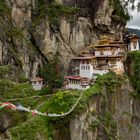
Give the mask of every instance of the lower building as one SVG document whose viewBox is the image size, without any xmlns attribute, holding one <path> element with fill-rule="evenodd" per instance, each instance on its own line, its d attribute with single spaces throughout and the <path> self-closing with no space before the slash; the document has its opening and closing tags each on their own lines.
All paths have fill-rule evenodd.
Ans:
<svg viewBox="0 0 140 140">
<path fill-rule="evenodd" d="M 72 89 L 85 90 L 89 88 L 91 87 L 89 86 L 93 83 L 92 82 L 89 78 L 78 76 L 67 76 L 66 78 L 66 82 L 67 81 L 65 86 L 67 90 L 68 89 Z"/>
</svg>

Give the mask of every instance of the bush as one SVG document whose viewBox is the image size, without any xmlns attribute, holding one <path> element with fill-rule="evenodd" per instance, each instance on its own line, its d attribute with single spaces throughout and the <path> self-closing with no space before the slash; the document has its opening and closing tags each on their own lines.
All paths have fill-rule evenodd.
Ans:
<svg viewBox="0 0 140 140">
<path fill-rule="evenodd" d="M 43 77 L 50 87 L 51 86 L 53 88 L 59 88 L 61 87 L 64 80 L 63 75 L 59 72 L 63 70 L 62 69 L 59 63 L 59 61 L 57 57 L 58 56 L 56 56 L 53 61 L 50 62 L 40 70 L 40 74 L 38 74 L 42 76 L 40 77 Z"/>
<path fill-rule="evenodd" d="M 114 9 L 115 13 L 114 14 L 120 17 L 121 20 L 125 22 L 130 20 L 130 16 L 128 12 L 128 9 L 122 5 L 121 0 L 110 0 L 110 5 L 112 5 Z"/>
<path fill-rule="evenodd" d="M 126 65 L 130 67 L 129 68 L 130 73 L 128 73 L 129 75 L 130 80 L 135 90 L 139 93 L 140 93 L 140 51 L 132 51 L 134 52 L 129 52 L 128 55 L 127 62 L 126 60 Z"/>
<path fill-rule="evenodd" d="M 51 85 L 50 87 L 49 85 L 44 87 L 39 91 L 39 95 L 44 95 L 53 93 L 52 92 L 52 90 Z"/>
<path fill-rule="evenodd" d="M 38 15 L 35 20 L 35 23 L 37 23 L 42 19 L 47 16 L 50 23 L 54 24 L 58 24 L 59 18 L 62 16 L 69 16 L 77 13 L 80 10 L 77 8 L 68 6 L 60 4 L 61 3 L 55 2 L 54 1 L 48 4 L 44 1 L 46 0 L 40 0 L 38 6 Z"/>
<path fill-rule="evenodd" d="M 35 94 L 35 92 L 32 87 L 29 83 L 22 83 L 18 84 L 20 83 L 15 83 L 9 80 L 0 80 L 0 98 L 8 99 L 15 98 L 24 98 L 22 97 L 30 96 Z"/>
</svg>

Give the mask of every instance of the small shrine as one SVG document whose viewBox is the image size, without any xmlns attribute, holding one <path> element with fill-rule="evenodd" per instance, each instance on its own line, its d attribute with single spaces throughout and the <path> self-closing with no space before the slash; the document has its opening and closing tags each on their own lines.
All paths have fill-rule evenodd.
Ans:
<svg viewBox="0 0 140 140">
<path fill-rule="evenodd" d="M 34 90 L 41 90 L 43 86 L 43 80 L 44 82 L 43 78 L 37 77 L 34 78 L 30 80 L 32 86 Z"/>
<path fill-rule="evenodd" d="M 128 49 L 129 51 L 133 51 L 140 50 L 140 48 L 139 44 L 140 46 L 139 41 L 140 37 L 139 37 L 135 34 L 133 34 L 129 36 L 129 39 L 130 41 L 128 45 Z"/>
</svg>

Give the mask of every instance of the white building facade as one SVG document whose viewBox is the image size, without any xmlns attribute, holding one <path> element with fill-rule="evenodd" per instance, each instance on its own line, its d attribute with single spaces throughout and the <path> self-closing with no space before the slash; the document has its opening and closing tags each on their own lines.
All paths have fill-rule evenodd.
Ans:
<svg viewBox="0 0 140 140">
<path fill-rule="evenodd" d="M 139 41 L 137 39 L 137 42 L 132 42 L 128 45 L 128 49 L 129 51 L 133 51 L 140 50 L 139 45 Z"/>
<path fill-rule="evenodd" d="M 90 82 L 82 82 L 82 79 L 85 78 L 95 81 L 98 75 L 103 75 L 107 73 L 111 70 L 117 71 L 117 72 L 124 71 L 124 67 L 123 62 L 124 53 L 126 50 L 126 45 L 124 44 L 120 41 L 111 40 L 110 42 L 105 40 L 103 40 L 101 44 L 99 41 L 99 45 L 95 45 L 94 48 L 94 55 L 89 54 L 89 57 L 87 53 L 85 56 L 75 58 L 74 60 L 79 61 L 79 75 L 75 77 L 67 77 L 67 81 L 68 83 L 66 86 L 67 89 L 74 89 L 85 90 L 89 88 L 91 84 Z"/>
<path fill-rule="evenodd" d="M 135 34 L 134 33 L 130 35 L 126 35 L 125 39 L 128 46 L 128 51 L 133 51 L 140 50 L 140 45 L 139 40 L 140 42 L 140 37 L 139 37 Z"/>
<path fill-rule="evenodd" d="M 41 90 L 43 87 L 43 79 L 41 78 L 35 78 L 31 80 L 31 84 L 34 90 Z"/>
<path fill-rule="evenodd" d="M 88 90 L 86 89 L 90 88 L 90 83 L 88 82 L 83 82 L 82 80 L 83 78 L 79 76 L 70 76 L 66 78 L 68 83 L 66 86 L 66 89 L 73 89 L 84 90 Z"/>
</svg>

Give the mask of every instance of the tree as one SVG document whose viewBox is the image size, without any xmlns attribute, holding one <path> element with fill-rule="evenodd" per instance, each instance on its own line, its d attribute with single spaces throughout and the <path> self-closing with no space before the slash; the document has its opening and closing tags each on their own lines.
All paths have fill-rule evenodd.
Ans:
<svg viewBox="0 0 140 140">
<path fill-rule="evenodd" d="M 41 69 L 41 75 L 44 79 L 49 85 L 50 86 L 53 88 L 60 88 L 63 82 L 63 75 L 59 72 L 61 71 L 61 67 L 58 61 L 59 61 L 57 57 L 55 57 L 53 61 L 50 62 L 45 66 Z"/>
</svg>

